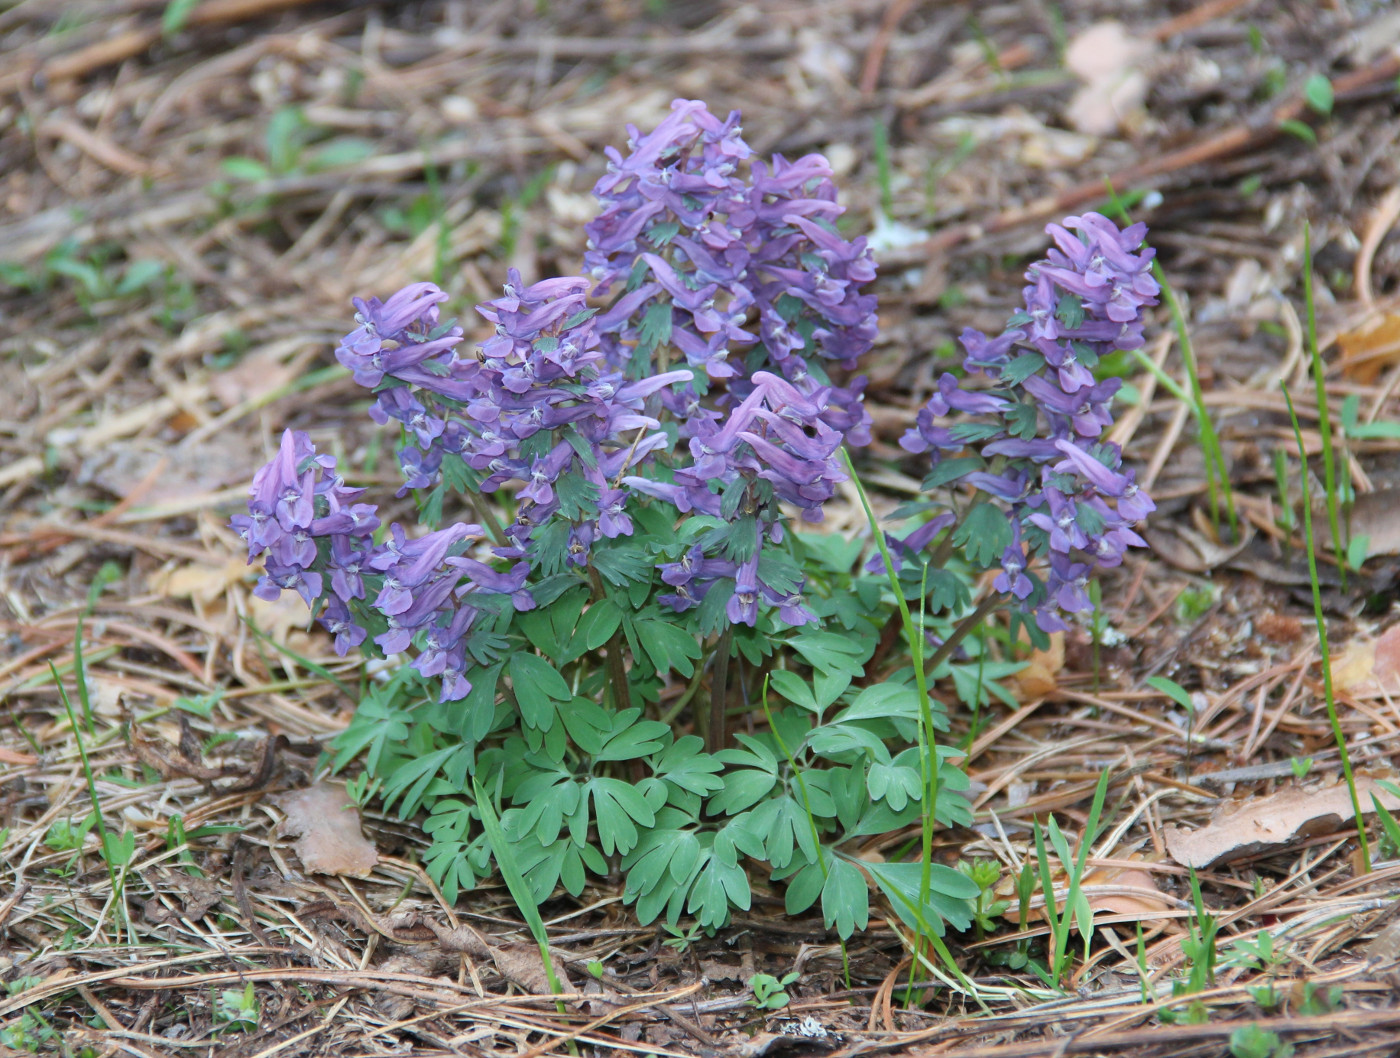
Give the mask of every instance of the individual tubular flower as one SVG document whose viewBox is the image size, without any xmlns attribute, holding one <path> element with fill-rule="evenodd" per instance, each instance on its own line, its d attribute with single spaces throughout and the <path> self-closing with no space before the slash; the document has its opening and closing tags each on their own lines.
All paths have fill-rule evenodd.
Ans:
<svg viewBox="0 0 1400 1058">
<path fill-rule="evenodd" d="M 1026 271 L 1025 310 L 1012 316 L 1004 333 L 994 338 L 970 329 L 961 336 L 969 378 L 984 375 L 988 387 L 976 389 L 946 373 L 900 443 L 908 452 L 929 453 L 934 467 L 929 482 L 972 485 L 1005 508 L 1011 533 L 994 586 L 1031 611 L 1046 631 L 1065 627 L 1060 614 L 1080 612 L 1089 606 L 1081 585 L 1094 569 L 1120 564 L 1125 548 L 1144 544 L 1131 527 L 1155 507 L 1121 467 L 1121 450 L 1098 440 L 1112 423 L 1111 402 L 1121 383 L 1116 377 L 1097 382 L 1092 372 L 1101 358 L 1116 350 L 1138 348 L 1143 342 L 1144 310 L 1157 302 L 1158 285 L 1150 272 L 1153 250 L 1138 248 L 1147 229 L 1141 224 L 1121 230 L 1108 219 L 1092 213 L 1047 226 L 1056 247 Z M 975 455 L 972 469 L 939 470 L 946 457 Z M 1043 583 L 1031 572 L 1037 559 L 1050 558 Z"/>
</svg>

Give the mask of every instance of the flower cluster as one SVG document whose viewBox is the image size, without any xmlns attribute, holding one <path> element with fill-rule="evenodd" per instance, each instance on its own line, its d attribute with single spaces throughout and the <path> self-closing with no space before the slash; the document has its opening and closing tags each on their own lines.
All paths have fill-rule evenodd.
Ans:
<svg viewBox="0 0 1400 1058">
<path fill-rule="evenodd" d="M 814 389 L 827 380 L 813 357 L 852 366 L 871 346 L 876 334 L 875 297 L 861 292 L 876 270 L 863 238 L 848 242 L 836 232 L 834 222 L 841 212 L 827 159 L 813 153 L 791 162 L 777 155 L 768 164 L 756 159 L 741 135 L 738 111 L 722 121 L 698 101 L 675 100 L 670 115 L 647 136 L 629 125 L 629 156 L 608 147 L 609 167 L 594 189 L 603 211 L 585 228 L 590 242 L 584 265 L 598 281 L 595 293 L 605 296 L 620 281 L 627 288 L 599 321 L 608 356 L 619 365 L 673 345 L 707 379 L 730 380 L 728 400 L 736 403 L 749 395 L 744 376 L 763 364 L 798 385 Z M 855 444 L 868 442 L 869 417 L 861 402 L 863 379 L 848 388 L 828 389 L 823 419 Z M 758 360 L 737 367 L 730 355 L 762 342 Z"/>
<path fill-rule="evenodd" d="M 1157 303 L 1158 285 L 1150 271 L 1153 250 L 1139 250 L 1146 228 L 1141 223 L 1122 230 L 1101 215 L 1091 213 L 1046 226 L 1057 247 L 1026 271 L 1025 310 L 1010 317 L 1007 330 L 995 339 L 970 328 L 961 335 L 967 372 L 987 377 L 990 389 L 970 389 L 947 373 L 900 443 L 909 452 L 930 453 L 935 467 L 929 480 L 943 484 L 961 480 L 1004 503 L 1006 539 L 995 587 L 1034 611 L 1042 630 L 1064 629 L 1062 614 L 1089 610 L 1088 577 L 1096 567 L 1118 566 L 1127 547 L 1145 545 L 1131 527 L 1155 507 L 1121 467 L 1121 449 L 1098 439 L 1113 421 L 1109 405 L 1121 382 L 1114 377 L 1097 383 L 1091 370 L 1111 351 L 1138 348 L 1143 342 L 1143 309 Z M 1031 558 L 1048 554 L 1047 582 L 1040 584 L 1028 568 Z M 993 421 L 946 424 L 952 412 L 990 417 Z M 940 466 L 947 456 L 962 453 L 971 446 L 979 454 Z"/>
<path fill-rule="evenodd" d="M 413 665 L 425 676 L 441 676 L 443 701 L 462 699 L 471 689 L 466 677 L 466 637 L 479 612 L 477 592 L 508 596 L 517 611 L 534 607 L 525 583 L 528 569 L 522 562 L 506 574 L 462 554 L 468 541 L 482 537 L 479 525 L 461 523 L 412 539 L 394 522 L 389 539 L 377 546 L 372 540 L 379 523 L 376 506 L 355 502 L 364 490 L 346 487 L 331 456 L 318 454 L 306 433 L 286 429 L 277 456 L 257 473 L 250 491 L 249 514 L 234 516 L 231 523 L 248 545 L 249 562 L 264 554 L 264 573 L 254 591 L 258 597 L 275 601 L 286 588 L 296 590 L 313 610 L 320 605 L 319 621 L 335 639 L 336 650 L 342 656 L 365 641 L 371 620 L 384 628 L 373 640 L 385 654 L 404 653 L 417 639 L 419 650 Z"/>
<path fill-rule="evenodd" d="M 702 545 L 695 545 L 677 562 L 661 566 L 663 581 L 676 590 L 658 600 L 679 612 L 700 604 L 717 584 L 724 583 L 731 589 L 724 609 L 730 623 L 756 624 L 759 602 L 778 607 L 781 620 L 798 625 L 814 619 L 801 598 L 801 583 L 769 584 L 758 574 L 763 542 L 782 543 L 783 529 L 778 500 L 798 508 L 806 521 L 821 521 L 823 505 L 846 476 L 835 460 L 842 434 L 821 421 L 823 390 L 810 397 L 779 376 L 761 371 L 753 374 L 751 392 L 725 417 L 722 427 L 709 418 L 696 424 L 689 443 L 693 464 L 676 470 L 669 484 L 632 476 L 623 480 L 639 491 L 667 500 L 683 513 L 694 511 L 728 520 L 732 527 L 720 542 L 729 558 L 708 558 Z"/>
<path fill-rule="evenodd" d="M 628 469 L 640 466 L 669 442 L 657 419 L 645 413 L 645 399 L 660 390 L 691 379 L 691 371 L 677 370 L 632 381 L 609 367 L 600 350 L 594 311 L 586 306 L 587 279 L 572 277 L 548 280 L 523 288 L 519 273 L 512 268 L 504 297 L 478 306 L 478 312 L 495 327 L 495 334 L 481 345 L 479 363 L 472 377 L 473 397 L 466 403 L 458 451 L 468 466 L 482 476 L 480 489 L 490 493 L 509 481 L 518 481 L 516 521 L 505 531 L 511 543 L 496 552 L 504 557 L 524 558 L 531 553 L 530 537 L 557 514 L 571 523 L 567 548 L 568 562 L 583 566 L 594 538 L 631 535 L 632 523 L 625 509 L 629 492 L 618 481 Z"/>
</svg>

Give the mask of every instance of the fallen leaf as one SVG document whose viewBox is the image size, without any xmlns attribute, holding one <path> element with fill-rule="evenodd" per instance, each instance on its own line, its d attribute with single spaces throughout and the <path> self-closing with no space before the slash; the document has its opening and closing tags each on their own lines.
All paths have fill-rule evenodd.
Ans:
<svg viewBox="0 0 1400 1058">
<path fill-rule="evenodd" d="M 155 869 L 156 881 L 152 887 L 176 905 L 173 909 L 165 905 L 158 895 L 144 902 L 142 916 L 146 922 L 157 925 L 186 919 L 197 921 L 221 901 L 222 893 L 217 883 L 212 879 L 193 875 L 158 865 Z"/>
<path fill-rule="evenodd" d="M 367 878 L 378 861 L 377 849 L 361 834 L 359 811 L 342 786 L 322 782 L 306 788 L 285 793 L 270 799 L 287 815 L 281 827 L 284 832 L 298 837 L 293 846 L 307 872 Z"/>
<path fill-rule="evenodd" d="M 1141 867 L 1111 866 L 1090 868 L 1081 878 L 1081 888 L 1092 911 L 1145 917 L 1172 908 L 1175 902 L 1159 889 L 1151 872 Z M 1015 892 L 1016 879 L 1008 873 L 993 889 L 997 897 L 1010 903 L 1002 916 L 1009 922 L 1019 922 L 1020 908 Z M 1053 883 L 1057 909 L 1063 912 L 1069 883 L 1063 870 L 1055 865 Z M 1043 905 L 1029 908 L 1027 918 L 1031 921 L 1039 921 L 1045 918 Z"/>
<path fill-rule="evenodd" d="M 1396 622 L 1375 640 L 1357 640 L 1332 659 L 1332 678 L 1334 689 L 1338 692 L 1360 698 L 1400 696 L 1400 622 Z"/>
<path fill-rule="evenodd" d="M 1164 832 L 1166 847 L 1172 858 L 1182 866 L 1199 869 L 1273 850 L 1314 834 L 1334 832 L 1355 818 L 1349 790 L 1343 783 L 1323 788 L 1284 787 L 1273 794 L 1221 806 L 1209 823 L 1193 832 L 1169 825 Z M 1359 775 L 1355 786 L 1364 814 L 1369 810 L 1373 793 L 1389 811 L 1400 808 L 1400 798 L 1384 791 L 1375 779 Z"/>
<path fill-rule="evenodd" d="M 1342 355 L 1341 363 L 1344 376 L 1353 381 L 1368 385 L 1375 383 L 1383 370 L 1400 359 L 1400 314 L 1388 314 L 1370 318 L 1354 329 L 1338 336 L 1337 343 Z"/>
<path fill-rule="evenodd" d="M 209 604 L 221 597 L 231 585 L 240 581 L 247 573 L 247 563 L 242 557 L 230 557 L 222 566 L 200 563 L 195 563 L 159 569 L 148 576 L 147 581 L 150 590 L 168 598 L 191 598 L 200 603 Z"/>
<path fill-rule="evenodd" d="M 1148 916 L 1170 908 L 1173 902 L 1159 889 L 1151 872 L 1141 868 L 1119 867 L 1093 867 L 1083 876 L 1081 883 L 1091 909 L 1096 912 L 1142 916 Z"/>
<path fill-rule="evenodd" d="M 1155 49 L 1150 39 L 1131 35 L 1122 23 L 1108 19 L 1090 26 L 1075 36 L 1066 49 L 1064 64 L 1084 82 L 1066 107 L 1065 117 L 1074 128 L 1083 133 L 1098 136 L 1111 135 L 1122 125 L 1139 120 L 1150 84 L 1145 71 Z"/>
<path fill-rule="evenodd" d="M 1365 559 L 1377 556 L 1400 554 L 1400 519 L 1395 516 L 1400 507 L 1400 488 L 1386 488 L 1355 496 L 1347 525 L 1346 539 L 1367 538 Z M 1315 514 L 1316 548 L 1321 555 L 1331 550 L 1331 533 L 1325 517 L 1320 519 Z"/>
<path fill-rule="evenodd" d="M 294 379 L 296 372 L 292 364 L 286 362 L 286 350 L 275 348 L 250 352 L 229 369 L 213 374 L 209 379 L 208 390 L 227 410 L 246 401 L 255 401 L 266 396 Z"/>
<path fill-rule="evenodd" d="M 1013 675 L 1012 680 L 1016 688 L 1018 700 L 1024 702 L 1047 696 L 1058 688 L 1057 674 L 1063 669 L 1065 661 L 1065 641 L 1063 632 L 1050 633 L 1050 644 L 1045 650 L 1035 649 L 1028 658 L 1025 668 Z"/>
<path fill-rule="evenodd" d="M 531 994 L 544 995 L 554 994 L 538 946 L 514 943 L 492 946 L 491 953 L 496 966 L 503 977 Z M 560 959 L 551 951 L 550 958 L 554 973 L 561 988 L 567 991 L 572 987 L 564 965 Z"/>
</svg>

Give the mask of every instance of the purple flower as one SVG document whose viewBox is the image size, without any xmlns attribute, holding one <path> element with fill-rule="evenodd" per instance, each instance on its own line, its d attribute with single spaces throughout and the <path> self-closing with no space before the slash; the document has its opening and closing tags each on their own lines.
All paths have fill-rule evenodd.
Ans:
<svg viewBox="0 0 1400 1058">
<path fill-rule="evenodd" d="M 1156 508 L 1121 467 L 1121 451 L 1098 440 L 1112 423 L 1111 402 L 1121 384 L 1115 377 L 1097 383 L 1089 367 L 1111 352 L 1141 346 L 1144 310 L 1155 303 L 1159 288 L 1150 273 L 1153 251 L 1138 249 L 1146 229 L 1139 224 L 1122 231 L 1101 215 L 1086 214 L 1046 228 L 1057 245 L 1026 272 L 1025 307 L 996 338 L 968 329 L 961 336 L 966 371 L 986 376 L 991 390 L 970 391 L 954 376 L 946 372 L 900 443 L 908 452 L 930 452 L 934 462 L 972 452 L 995 468 L 961 473 L 953 481 L 983 493 L 1008 510 L 1013 540 L 1003 551 L 996 589 L 1015 598 L 1046 631 L 1065 627 L 1057 612 L 1079 612 L 1089 606 L 1083 583 L 1094 569 L 1120 564 L 1126 547 L 1145 545 L 1130 526 Z M 1028 569 L 1048 556 L 1051 571 L 1041 591 Z M 970 415 L 980 420 L 969 430 L 963 420 Z"/>
</svg>

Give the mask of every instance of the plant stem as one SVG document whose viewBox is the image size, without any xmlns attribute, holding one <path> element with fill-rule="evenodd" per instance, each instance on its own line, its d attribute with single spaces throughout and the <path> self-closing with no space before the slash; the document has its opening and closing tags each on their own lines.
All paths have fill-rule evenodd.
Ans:
<svg viewBox="0 0 1400 1058">
<path fill-rule="evenodd" d="M 726 700 L 728 677 L 728 666 L 732 643 L 732 630 L 727 626 L 720 636 L 714 656 L 714 665 L 704 733 L 706 751 L 712 753 L 724 748 L 726 735 Z"/>
<path fill-rule="evenodd" d="M 960 619 L 957 625 L 945 640 L 934 652 L 925 663 L 925 671 L 930 674 L 955 651 L 965 637 L 978 626 L 986 616 L 1005 602 L 1001 596 L 994 592 L 983 599 L 974 611 Z"/>
<path fill-rule="evenodd" d="M 1343 591 L 1347 589 L 1347 564 L 1338 508 L 1337 473 L 1323 365 L 1318 344 L 1312 276 L 1312 256 L 1310 226 L 1305 222 L 1303 284 L 1304 288 L 1308 347 L 1314 379 L 1323 456 L 1324 483 L 1329 527 Z M 1306 453 L 1300 450 L 1306 479 Z"/>
<path fill-rule="evenodd" d="M 614 706 L 617 711 L 624 711 L 631 708 L 630 688 L 628 682 L 627 671 L 623 655 L 623 645 L 624 635 L 620 625 L 607 644 L 606 662 L 609 675 L 609 683 Z M 593 601 L 599 602 L 606 598 L 606 591 L 596 568 L 589 566 L 589 575 Z"/>
<path fill-rule="evenodd" d="M 1302 478 L 1304 533 L 1314 607 L 1314 614 L 1319 640 L 1324 687 L 1324 699 L 1330 726 L 1338 751 L 1354 812 L 1363 865 L 1363 873 L 1370 873 L 1371 863 L 1369 847 L 1348 750 L 1335 707 L 1330 655 L 1319 584 L 1306 465 L 1306 456 L 1299 422 L 1286 386 L 1281 383 L 1300 455 L 1304 461 Z"/>
</svg>

